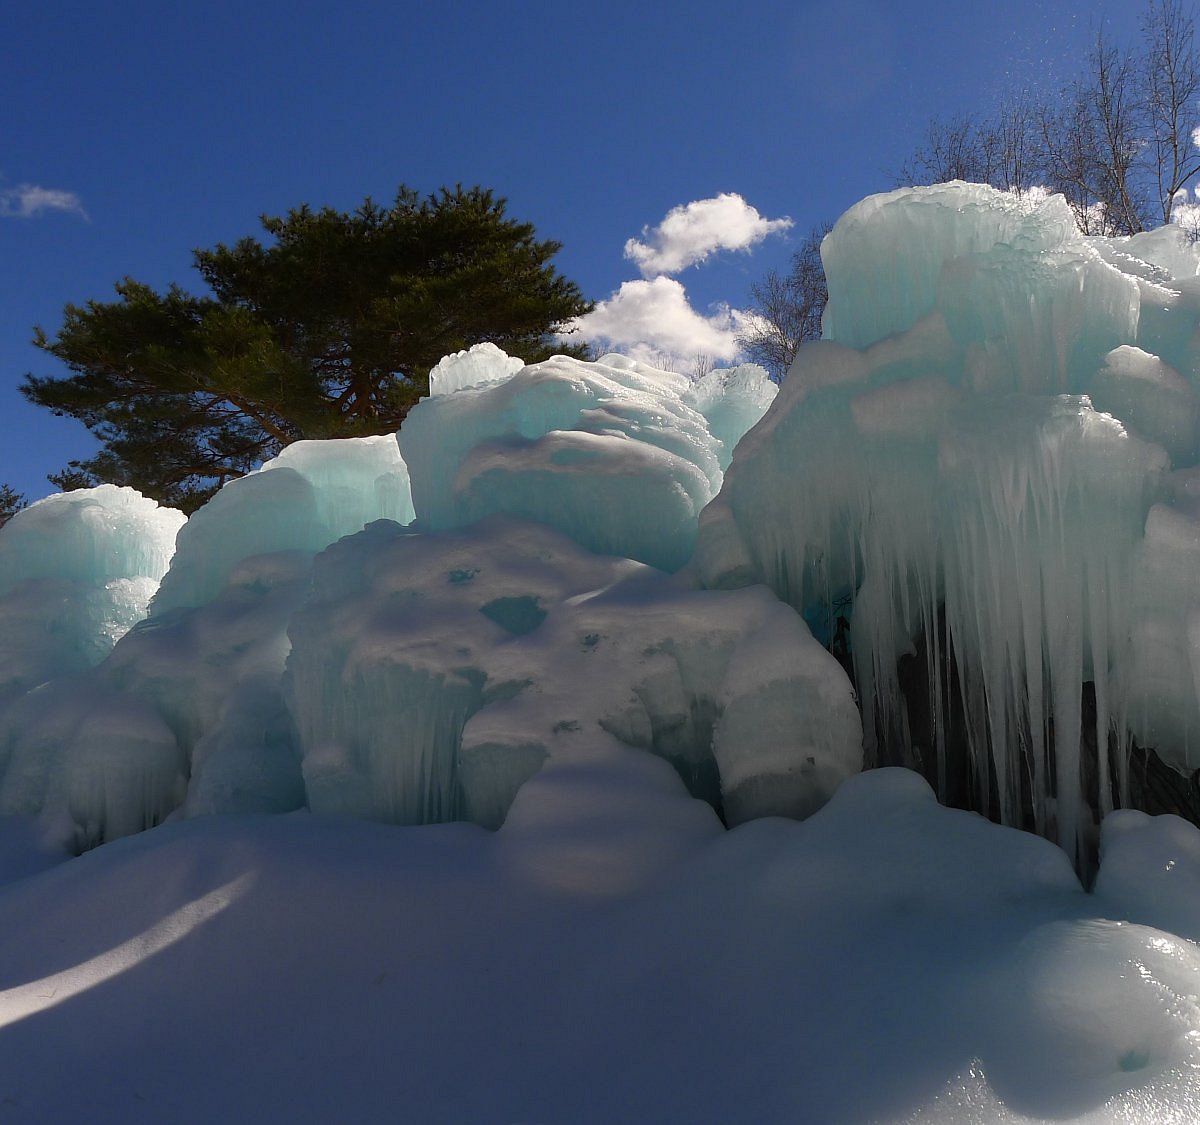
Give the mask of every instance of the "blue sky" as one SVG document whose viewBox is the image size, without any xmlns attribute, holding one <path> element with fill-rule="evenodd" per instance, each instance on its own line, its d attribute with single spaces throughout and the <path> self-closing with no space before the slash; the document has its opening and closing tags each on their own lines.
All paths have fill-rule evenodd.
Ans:
<svg viewBox="0 0 1200 1125">
<path fill-rule="evenodd" d="M 174 281 L 199 291 L 190 250 L 258 232 L 258 215 L 282 213 L 301 202 L 351 209 L 367 195 L 388 201 L 401 181 L 422 192 L 455 182 L 484 184 L 508 199 L 510 213 L 565 245 L 556 264 L 594 300 L 607 301 L 631 280 L 656 303 L 646 326 L 745 307 L 750 285 L 769 268 L 781 268 L 808 229 L 874 191 L 887 190 L 933 114 L 987 108 L 1009 89 L 1056 88 L 1071 76 L 1101 18 L 1117 39 L 1135 36 L 1140 3 L 956 4 L 859 1 L 712 5 L 661 3 L 549 4 L 290 2 L 91 5 L 45 1 L 4 6 L 0 23 L 0 479 L 34 498 L 51 490 L 44 475 L 94 448 L 81 425 L 26 405 L 16 391 L 24 374 L 61 370 L 30 344 L 33 324 L 55 331 L 66 303 L 110 298 L 113 283 L 126 275 L 160 287 Z M 696 265 L 666 254 L 738 239 L 751 239 L 747 249 L 714 251 Z M 655 230 L 677 208 L 675 237 Z"/>
</svg>

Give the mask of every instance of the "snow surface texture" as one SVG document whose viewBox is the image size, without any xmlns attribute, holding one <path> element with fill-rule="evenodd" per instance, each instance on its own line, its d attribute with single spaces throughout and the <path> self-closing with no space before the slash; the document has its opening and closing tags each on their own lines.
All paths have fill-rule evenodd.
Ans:
<svg viewBox="0 0 1200 1125">
<path fill-rule="evenodd" d="M 1153 824 L 1121 826 L 1104 850 L 1116 877 L 1094 896 L 1083 893 L 1062 850 L 1044 840 L 941 806 L 913 772 L 877 769 L 850 779 L 821 811 L 802 823 L 770 817 L 724 832 L 708 805 L 689 799 L 675 772 L 652 756 L 627 750 L 602 762 L 555 760 L 526 785 L 498 833 L 461 823 L 406 830 L 312 816 L 202 818 L 130 837 L 0 890 L 0 1082 L 6 1121 L 182 1122 L 336 1121 L 648 1123 L 819 1122 L 823 1125 L 1186 1125 L 1200 1119 L 1200 968 L 1195 909 L 1182 935 L 1165 932 L 1154 905 L 1197 885 L 1200 833 L 1184 825 L 1179 846 Z M 1125 878 L 1167 856 L 1175 862 L 1152 889 Z"/>
<path fill-rule="evenodd" d="M 1126 789 L 1128 736 L 1182 769 L 1200 765 L 1200 495 L 1197 382 L 1200 378 L 1200 252 L 1174 229 L 1129 239 L 1089 240 L 1079 234 L 1061 197 L 1027 201 L 977 185 L 951 184 L 868 197 L 842 217 L 822 246 L 830 293 L 822 342 L 801 349 L 776 405 L 740 446 L 719 498 L 705 511 L 695 554 L 696 574 L 713 589 L 763 581 L 853 656 L 870 762 L 912 764 L 952 793 L 957 779 L 945 777 L 952 748 L 974 767 L 958 784 L 975 787 L 975 806 L 1058 839 L 1073 854 L 1084 855 L 1101 816 Z M 901 690 L 900 671 L 910 655 L 924 667 L 924 702 Z"/>
</svg>

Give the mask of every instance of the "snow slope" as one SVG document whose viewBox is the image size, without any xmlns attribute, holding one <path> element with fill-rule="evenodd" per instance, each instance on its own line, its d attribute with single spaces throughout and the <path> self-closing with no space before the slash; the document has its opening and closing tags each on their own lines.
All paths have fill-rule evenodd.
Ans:
<svg viewBox="0 0 1200 1125">
<path fill-rule="evenodd" d="M 603 764 L 554 765 L 527 784 L 499 833 L 460 823 L 407 829 L 311 816 L 202 818 L 129 837 L 0 891 L 0 1095 L 5 1121 L 131 1121 L 710 1122 L 1190 1122 L 1200 1115 L 1199 952 L 1190 940 L 1149 927 L 1144 902 L 1125 914 L 1120 886 L 1104 897 L 1083 894 L 1062 851 L 1039 838 L 938 806 L 923 781 L 906 771 L 873 771 L 843 785 L 830 805 L 803 823 L 765 818 L 724 833 L 707 806 L 688 797 L 667 765 L 633 751 Z M 1179 879 L 1200 878 L 1195 857 Z"/>
</svg>

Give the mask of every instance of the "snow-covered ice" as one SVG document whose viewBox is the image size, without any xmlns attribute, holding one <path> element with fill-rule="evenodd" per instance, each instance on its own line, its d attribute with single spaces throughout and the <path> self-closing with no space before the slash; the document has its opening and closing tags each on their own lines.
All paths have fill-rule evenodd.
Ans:
<svg viewBox="0 0 1200 1125">
<path fill-rule="evenodd" d="M 1149 749 L 1180 772 L 1200 763 L 1200 252 L 1173 230 L 1111 241 L 1081 237 L 1062 202 L 955 184 L 876 195 L 851 208 L 824 242 L 830 297 L 823 341 L 803 347 L 780 389 L 749 364 L 693 380 L 615 355 L 524 364 L 486 343 L 442 360 L 398 435 L 295 445 L 185 519 L 113 486 L 42 500 L 0 530 L 0 1119 L 19 1121 L 723 1121 L 1161 1125 L 1200 1121 L 1200 830 L 1179 817 L 1135 811 L 1129 753 Z"/>
</svg>

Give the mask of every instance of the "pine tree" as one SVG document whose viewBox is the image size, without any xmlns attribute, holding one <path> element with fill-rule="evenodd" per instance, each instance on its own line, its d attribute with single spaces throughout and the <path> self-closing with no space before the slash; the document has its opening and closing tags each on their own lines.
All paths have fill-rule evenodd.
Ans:
<svg viewBox="0 0 1200 1125">
<path fill-rule="evenodd" d="M 26 502 L 23 496 L 6 484 L 0 484 L 0 527 L 4 526 L 17 512 L 26 506 Z"/>
<path fill-rule="evenodd" d="M 352 214 L 301 206 L 282 218 L 262 217 L 267 245 L 253 238 L 194 252 L 195 263 L 210 292 L 197 297 L 174 285 L 164 294 L 128 278 L 116 286 L 118 301 L 66 307 L 63 325 L 53 339 L 37 328 L 34 343 L 67 364 L 71 376 L 27 376 L 21 392 L 32 402 L 80 420 L 101 440 L 101 452 L 51 478 L 56 483 L 108 482 L 131 485 L 162 502 L 192 511 L 228 479 L 244 474 L 293 440 L 395 432 L 410 406 L 427 390 L 429 369 L 444 355 L 487 340 L 531 363 L 558 351 L 578 355 L 582 350 L 554 344 L 556 327 L 590 309 L 576 285 L 560 276 L 550 263 L 561 244 L 536 239 L 533 226 L 507 217 L 504 202 L 485 189 L 459 187 L 422 198 L 403 186 L 388 209 L 368 200 Z"/>
</svg>

